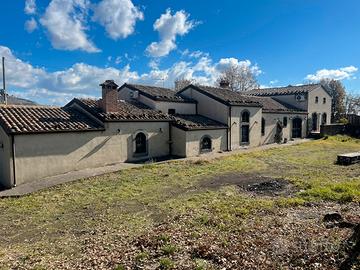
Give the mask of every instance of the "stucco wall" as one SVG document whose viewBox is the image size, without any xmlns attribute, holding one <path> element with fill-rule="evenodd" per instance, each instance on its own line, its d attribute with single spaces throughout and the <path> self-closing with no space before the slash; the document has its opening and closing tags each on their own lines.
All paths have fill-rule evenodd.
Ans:
<svg viewBox="0 0 360 270">
<path fill-rule="evenodd" d="M 210 118 L 218 121 L 225 124 L 228 124 L 228 107 L 225 105 L 199 92 L 191 88 L 188 88 L 188 89 L 182 92 L 181 94 L 189 98 L 192 98 L 198 101 L 198 114 L 200 114 L 206 116 Z"/>
<path fill-rule="evenodd" d="M 1 127 L 0 128 L 0 183 L 3 187 L 10 188 L 12 185 L 12 147 L 11 140 L 10 136 L 7 135 Z"/>
<path fill-rule="evenodd" d="M 182 157 L 186 157 L 186 131 L 180 129 L 176 127 L 172 126 L 171 128 L 172 138 L 172 154 L 176 156 Z"/>
<path fill-rule="evenodd" d="M 226 135 L 227 135 L 226 129 L 219 129 L 217 130 L 202 130 L 186 131 L 186 156 L 189 157 L 193 156 L 197 156 L 201 154 L 200 147 L 200 142 L 203 137 L 207 135 L 211 138 L 212 142 L 212 152 L 217 153 L 215 152 L 224 151 L 227 149 Z M 203 154 L 209 154 L 207 153 L 209 152 L 205 153 Z"/>
<path fill-rule="evenodd" d="M 331 102 L 332 104 L 331 96 L 321 87 L 319 87 L 309 93 L 308 109 L 308 114 L 309 122 L 308 120 L 309 130 L 311 130 L 312 124 L 312 115 L 313 113 L 317 113 L 317 119 L 318 117 L 317 126 L 317 131 L 320 131 L 320 126 L 322 122 L 323 113 L 326 113 L 327 117 L 326 118 L 326 124 L 330 124 L 331 122 Z M 318 103 L 315 103 L 315 98 L 318 97 L 319 99 Z M 326 102 L 324 105 L 323 101 L 323 98 L 326 98 Z"/>
<path fill-rule="evenodd" d="M 291 140 L 292 136 L 292 130 L 293 124 L 292 120 L 297 117 L 302 119 L 302 138 L 306 137 L 306 115 L 302 114 L 296 115 L 298 114 L 290 114 L 268 113 L 263 113 L 262 117 L 265 119 L 265 135 L 261 135 L 261 142 L 262 144 L 266 144 L 275 143 L 275 139 L 277 122 L 281 121 L 282 124 L 284 120 L 284 117 L 287 117 L 287 126 L 283 128 L 282 133 L 283 131 L 283 139 Z"/>
<path fill-rule="evenodd" d="M 176 113 L 179 114 L 196 114 L 196 104 L 194 103 L 175 102 L 155 101 L 147 97 L 146 97 L 139 93 L 137 100 L 147 105 L 152 108 L 163 112 L 164 113 L 168 113 L 169 108 L 170 109 L 175 109 Z M 125 100 L 131 100 L 131 96 L 130 93 L 134 91 L 130 89 L 126 87 L 119 91 L 119 98 Z"/>
<path fill-rule="evenodd" d="M 303 95 L 305 96 L 305 100 L 300 101 L 296 100 L 296 95 L 276 95 L 271 97 L 275 99 L 280 101 L 294 106 L 302 110 L 307 110 L 308 108 L 308 95 L 309 94 L 305 93 L 301 95 Z"/>
<path fill-rule="evenodd" d="M 43 178 L 49 176 L 60 174 L 75 170 L 97 167 L 120 162 L 129 161 L 153 157 L 165 156 L 169 154 L 169 124 L 165 122 L 110 122 L 106 124 L 106 131 L 100 132 L 53 133 L 44 134 L 22 135 L 17 135 L 15 140 L 16 146 L 16 180 L 18 184 Z M 134 139 L 138 131 L 144 132 L 148 138 L 148 155 L 139 157 L 134 156 Z"/>
<path fill-rule="evenodd" d="M 240 148 L 244 146 L 241 142 L 241 129 L 240 131 L 241 123 L 241 115 L 243 111 L 247 110 L 250 114 L 250 120 L 249 127 L 250 131 L 249 133 L 250 141 L 247 146 L 253 147 L 261 145 L 261 121 L 262 109 L 258 107 L 252 107 L 232 106 L 231 109 L 231 149 L 234 150 Z"/>
</svg>

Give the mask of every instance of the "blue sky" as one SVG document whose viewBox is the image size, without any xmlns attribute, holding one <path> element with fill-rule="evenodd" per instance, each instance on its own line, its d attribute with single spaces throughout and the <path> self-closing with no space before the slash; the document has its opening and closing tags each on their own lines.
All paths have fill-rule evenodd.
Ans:
<svg viewBox="0 0 360 270">
<path fill-rule="evenodd" d="M 6 57 L 7 77 L 8 88 L 11 93 L 43 103 L 62 105 L 74 96 L 95 97 L 100 95 L 99 83 L 106 79 L 114 79 L 117 83 L 132 82 L 163 85 L 171 88 L 176 78 L 191 78 L 203 84 L 213 84 L 220 72 L 230 64 L 238 65 L 253 70 L 262 86 L 281 86 L 316 81 L 325 77 L 341 79 L 349 92 L 360 93 L 359 69 L 360 65 L 360 2 L 356 0 L 341 1 L 331 0 L 250 0 L 246 1 L 184 0 L 153 1 L 131 0 L 4 0 L 1 5 L 2 13 L 0 17 L 0 55 Z"/>
</svg>

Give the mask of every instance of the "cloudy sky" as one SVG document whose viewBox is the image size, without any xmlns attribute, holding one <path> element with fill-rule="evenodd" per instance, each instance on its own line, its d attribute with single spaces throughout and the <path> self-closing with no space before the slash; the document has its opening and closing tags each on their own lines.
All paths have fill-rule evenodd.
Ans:
<svg viewBox="0 0 360 270">
<path fill-rule="evenodd" d="M 253 69 L 262 87 L 292 85 L 317 81 L 322 78 L 332 78 L 342 80 L 348 91 L 360 93 L 360 52 L 359 48 L 360 34 L 360 0 L 339 0 L 225 0 L 221 1 L 209 0 L 60 0 L 1 0 L 0 55 L 6 57 L 7 85 L 10 93 L 46 104 L 63 105 L 74 96 L 89 97 L 98 97 L 100 93 L 99 84 L 106 79 L 114 79 L 119 85 L 125 82 L 133 82 L 171 87 L 176 78 L 194 79 L 202 84 L 213 84 L 221 71 L 231 64 Z"/>
</svg>

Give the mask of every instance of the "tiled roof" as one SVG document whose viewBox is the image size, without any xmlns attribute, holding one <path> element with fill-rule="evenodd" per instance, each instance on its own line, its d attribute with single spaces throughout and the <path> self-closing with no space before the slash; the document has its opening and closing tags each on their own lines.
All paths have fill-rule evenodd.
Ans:
<svg viewBox="0 0 360 270">
<path fill-rule="evenodd" d="M 191 85 L 178 92 L 180 93 L 184 91 L 190 87 L 223 103 L 227 105 L 237 105 L 246 106 L 261 107 L 261 104 L 260 104 L 251 97 L 246 95 L 240 94 L 242 93 L 232 91 L 228 89 L 223 88 L 206 86 L 200 85 Z"/>
<path fill-rule="evenodd" d="M 253 99 L 258 101 L 258 102 L 262 104 L 262 108 L 263 112 L 271 112 L 275 113 L 278 112 L 297 113 L 305 113 L 307 112 L 289 104 L 274 99 L 270 97 L 253 97 Z"/>
<path fill-rule="evenodd" d="M 177 94 L 175 91 L 170 89 L 156 86 L 139 85 L 135 84 L 125 84 L 119 88 L 119 91 L 124 88 L 127 87 L 140 93 L 149 98 L 158 101 L 179 102 L 190 103 L 196 103 L 196 101 L 192 99 L 187 98 Z"/>
<path fill-rule="evenodd" d="M 266 96 L 281 95 L 294 94 L 307 93 L 322 86 L 321 84 L 309 84 L 305 85 L 293 86 L 290 85 L 286 87 L 271 88 L 257 89 L 251 90 L 246 92 L 246 94 L 256 96 Z"/>
<path fill-rule="evenodd" d="M 201 115 L 180 115 L 178 114 L 174 116 L 175 120 L 174 125 L 182 129 L 187 130 L 212 129 L 223 129 L 227 128 L 227 125 L 226 125 L 214 120 Z"/>
<path fill-rule="evenodd" d="M 0 108 L 0 124 L 7 133 L 15 134 L 28 133 L 56 132 L 75 131 L 80 131 L 103 130 L 104 128 L 102 125 L 94 121 L 85 115 L 72 108 L 67 108 L 40 106 L 10 105 L 5 106 L 3 104 Z"/>
<path fill-rule="evenodd" d="M 158 111 L 152 109 L 148 107 L 144 104 L 136 101 L 127 102 L 123 101 L 120 101 L 118 110 L 117 112 L 105 113 L 98 105 L 98 100 L 92 99 L 74 99 L 66 106 L 68 107 L 71 103 L 76 103 L 83 108 L 99 119 L 103 121 L 170 121 L 171 117 Z"/>
</svg>

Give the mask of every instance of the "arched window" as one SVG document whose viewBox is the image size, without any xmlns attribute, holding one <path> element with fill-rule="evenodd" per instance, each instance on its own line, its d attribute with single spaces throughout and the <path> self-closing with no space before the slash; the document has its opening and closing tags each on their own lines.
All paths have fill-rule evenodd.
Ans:
<svg viewBox="0 0 360 270">
<path fill-rule="evenodd" d="M 240 125 L 241 133 L 241 139 L 240 144 L 248 144 L 250 139 L 250 129 L 249 125 L 250 119 L 250 115 L 249 111 L 246 110 L 242 112 L 241 117 L 241 127 Z"/>
<path fill-rule="evenodd" d="M 147 139 L 145 134 L 141 132 L 140 132 L 136 135 L 135 140 L 135 154 L 146 154 L 147 152 Z"/>
<path fill-rule="evenodd" d="M 266 119 L 262 118 L 261 125 L 261 135 L 264 136 L 265 134 L 265 120 Z"/>
<path fill-rule="evenodd" d="M 327 114 L 325 113 L 323 113 L 322 118 L 322 125 L 325 125 L 327 122 Z"/>
<path fill-rule="evenodd" d="M 243 111 L 241 117 L 241 122 L 245 123 L 249 123 L 250 115 L 251 114 L 247 111 Z"/>
<path fill-rule="evenodd" d="M 283 117 L 283 126 L 286 127 L 287 127 L 288 119 L 287 117 Z"/>
<path fill-rule="evenodd" d="M 210 152 L 212 149 L 212 141 L 210 137 L 211 136 L 206 135 L 204 136 L 203 136 L 200 142 L 200 151 L 203 152 Z"/>
</svg>

